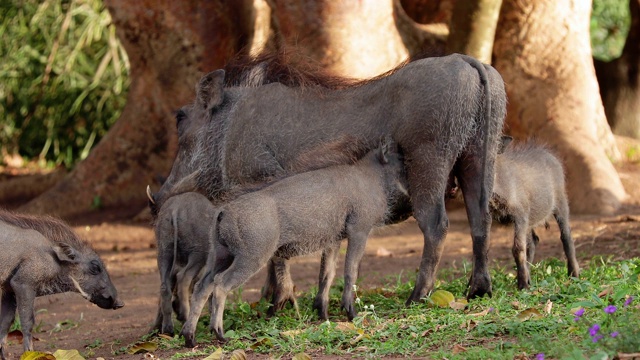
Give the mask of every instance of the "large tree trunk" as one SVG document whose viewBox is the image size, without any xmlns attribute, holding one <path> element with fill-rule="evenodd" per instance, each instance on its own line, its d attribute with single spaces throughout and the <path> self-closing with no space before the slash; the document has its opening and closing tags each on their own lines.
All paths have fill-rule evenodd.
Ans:
<svg viewBox="0 0 640 360">
<path fill-rule="evenodd" d="M 564 161 L 568 180 L 567 185 L 572 211 L 584 213 L 609 213 L 617 209 L 626 195 L 620 180 L 611 162 L 621 158 L 606 120 L 592 63 L 589 36 L 589 21 L 591 1 L 579 0 L 520 0 L 504 2 L 495 42 L 495 65 L 506 81 L 509 100 L 507 121 L 509 133 L 519 138 L 532 137 L 553 147 Z"/>
<path fill-rule="evenodd" d="M 140 204 L 140 209 L 146 205 L 145 186 L 152 183 L 155 176 L 168 174 L 177 148 L 177 136 L 172 112 L 193 100 L 194 86 L 203 72 L 222 67 L 227 58 L 246 46 L 252 30 L 252 1 L 235 2 L 171 1 L 151 1 L 106 0 L 106 4 L 110 11 L 119 36 L 129 56 L 131 65 L 131 83 L 127 103 L 119 120 L 90 154 L 62 181 L 50 190 L 24 206 L 20 210 L 36 213 L 49 213 L 64 217 L 90 211 L 92 204 L 111 206 Z"/>
<path fill-rule="evenodd" d="M 396 66 L 414 53 L 428 51 L 432 53 L 440 52 L 448 32 L 443 26 L 420 25 L 412 21 L 404 12 L 398 0 L 334 1 L 297 1 L 273 0 L 281 34 L 288 47 L 295 48 L 316 61 L 324 68 L 335 74 L 353 78 L 366 78 L 378 75 Z"/>
<path fill-rule="evenodd" d="M 595 67 L 606 115 L 613 132 L 617 134 L 640 139 L 640 17 L 640 0 L 630 0 L 629 4 L 631 17 L 631 23 L 628 35 L 621 55 L 618 59 L 608 62 L 595 60 Z"/>
<path fill-rule="evenodd" d="M 456 2 L 454 7 L 450 25 L 450 35 L 447 42 L 447 52 L 452 53 L 463 53 L 474 57 L 487 64 L 491 63 L 492 54 L 495 32 L 502 2 L 502 0 L 466 0 Z"/>
</svg>

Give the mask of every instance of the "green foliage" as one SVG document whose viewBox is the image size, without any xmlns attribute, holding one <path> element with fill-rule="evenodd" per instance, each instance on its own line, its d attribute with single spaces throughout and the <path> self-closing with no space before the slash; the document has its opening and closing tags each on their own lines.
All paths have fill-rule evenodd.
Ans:
<svg viewBox="0 0 640 360">
<path fill-rule="evenodd" d="M 124 104 L 128 82 L 129 63 L 125 52 L 118 40 L 109 14 L 100 0 L 0 0 L 0 58 L 0 110 L 0 153 L 19 154 L 28 159 L 38 159 L 43 163 L 63 164 L 68 167 L 87 156 L 91 148 L 117 119 Z"/>
<path fill-rule="evenodd" d="M 580 279 L 567 279 L 565 262 L 555 259 L 549 259 L 532 266 L 532 287 L 525 291 L 518 291 L 512 269 L 496 268 L 492 271 L 494 297 L 471 300 L 465 307 L 442 307 L 426 302 L 406 307 L 403 302 L 411 292 L 413 284 L 393 281 L 394 288 L 356 289 L 356 304 L 359 308 L 359 315 L 352 323 L 347 321 L 346 315 L 340 308 L 341 294 L 332 291 L 330 302 L 330 321 L 319 321 L 311 307 L 315 293 L 306 293 L 299 296 L 300 318 L 290 307 L 275 317 L 265 318 L 268 304 L 263 301 L 253 304 L 242 302 L 229 303 L 224 314 L 227 343 L 219 344 L 207 330 L 208 316 L 202 315 L 196 334 L 200 346 L 195 350 L 183 349 L 184 338 L 162 336 L 155 339 L 161 349 L 173 349 L 177 351 L 172 358 L 199 358 L 215 353 L 221 345 L 225 355 L 239 348 L 286 359 L 297 353 L 335 355 L 341 357 L 421 357 L 459 359 L 567 358 L 582 359 L 595 357 L 612 359 L 617 353 L 640 352 L 640 258 L 619 261 L 597 258 L 585 267 Z M 461 269 L 441 269 L 438 289 L 452 293 L 458 302 L 462 304 L 470 267 L 466 266 Z M 600 325 L 599 335 L 604 335 L 595 342 L 589 331 L 595 323 Z M 582 308 L 585 312 L 579 316 L 575 313 Z"/>
<path fill-rule="evenodd" d="M 619 57 L 621 53 L 625 43 L 630 24 L 629 0 L 594 0 L 592 6 L 592 13 L 590 26 L 591 42 L 593 50 L 593 56 L 600 60 L 608 61 Z"/>
</svg>

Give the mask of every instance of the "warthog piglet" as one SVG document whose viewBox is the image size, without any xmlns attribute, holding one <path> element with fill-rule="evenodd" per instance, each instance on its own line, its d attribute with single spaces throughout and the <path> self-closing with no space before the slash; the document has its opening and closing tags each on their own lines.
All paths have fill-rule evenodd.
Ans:
<svg viewBox="0 0 640 360">
<path fill-rule="evenodd" d="M 0 283 L 1 287 L 0 340 L 0 352 L 2 360 L 6 358 L 6 347 L 7 335 L 17 310 L 20 319 L 23 336 L 23 347 L 25 351 L 33 350 L 31 331 L 34 323 L 34 299 L 38 296 L 67 292 L 78 292 L 86 299 L 104 309 L 117 309 L 125 305 L 117 298 L 117 292 L 102 261 L 88 243 L 82 240 L 70 227 L 60 220 L 50 217 L 40 217 L 15 214 L 0 209 Z"/>
<path fill-rule="evenodd" d="M 197 193 L 188 192 L 174 196 L 168 199 L 160 210 L 154 226 L 157 242 L 157 261 L 161 279 L 160 302 L 157 316 L 154 327 L 162 333 L 173 335 L 172 308 L 176 311 L 178 320 L 185 321 L 189 311 L 189 300 L 194 283 L 199 279 L 202 270 L 207 260 L 209 249 L 209 237 L 208 230 L 213 218 L 216 209 L 206 197 Z"/>
<path fill-rule="evenodd" d="M 547 223 L 550 218 L 554 217 L 559 227 L 561 239 L 567 260 L 569 276 L 577 277 L 579 273 L 579 266 L 575 256 L 575 249 L 569 225 L 569 207 L 565 189 L 565 178 L 562 164 L 553 154 L 543 147 L 532 143 L 507 145 L 502 153 L 496 157 L 495 180 L 490 206 L 493 218 L 500 222 L 514 224 L 514 241 L 512 250 L 517 268 L 518 289 L 528 288 L 530 284 L 529 264 L 534 260 L 535 248 L 539 240 L 533 228 Z"/>
<path fill-rule="evenodd" d="M 223 311 L 228 293 L 244 283 L 275 255 L 285 259 L 333 247 L 346 237 L 348 241 L 345 268 L 345 285 L 341 303 L 351 320 L 356 314 L 353 301 L 353 287 L 369 233 L 373 227 L 385 224 L 396 201 L 406 201 L 407 194 L 403 162 L 397 151 L 391 150 L 388 142 L 379 149 L 372 151 L 353 165 L 339 165 L 295 175 L 279 181 L 259 191 L 243 195 L 218 209 L 211 230 L 212 251 L 207 262 L 207 271 L 195 287 L 191 302 L 191 311 L 182 331 L 187 346 L 195 347 L 195 331 L 198 318 L 208 296 L 212 293 L 211 312 L 211 330 L 223 341 Z"/>
</svg>

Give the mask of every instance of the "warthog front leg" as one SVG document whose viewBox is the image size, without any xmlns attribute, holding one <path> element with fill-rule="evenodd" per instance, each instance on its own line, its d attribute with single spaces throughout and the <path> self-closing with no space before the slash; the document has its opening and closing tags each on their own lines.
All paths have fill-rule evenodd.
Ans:
<svg viewBox="0 0 640 360">
<path fill-rule="evenodd" d="M 323 251 L 320 268 L 318 292 L 313 303 L 313 307 L 318 313 L 319 318 L 323 320 L 329 319 L 328 318 L 329 295 L 331 286 L 335 276 L 337 259 L 341 242 L 336 242 L 336 244 L 328 247 Z"/>
<path fill-rule="evenodd" d="M 35 320 L 34 307 L 34 303 L 36 295 L 35 291 L 32 285 L 22 281 L 19 276 L 15 276 L 10 282 L 14 292 L 17 306 L 18 314 L 20 318 L 21 328 L 23 335 L 23 347 L 24 351 L 33 351 L 33 345 L 31 332 Z"/>
<path fill-rule="evenodd" d="M 0 300 L 1 307 L 0 312 L 0 357 L 2 360 L 6 360 L 6 355 L 7 338 L 10 327 L 14 320 L 17 306 L 16 305 L 16 299 L 14 294 L 6 291 L 2 293 L 2 297 Z"/>
</svg>

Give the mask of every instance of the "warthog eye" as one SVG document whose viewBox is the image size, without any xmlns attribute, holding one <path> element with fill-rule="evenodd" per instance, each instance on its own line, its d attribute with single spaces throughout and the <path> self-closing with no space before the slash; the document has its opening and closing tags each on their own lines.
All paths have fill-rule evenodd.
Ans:
<svg viewBox="0 0 640 360">
<path fill-rule="evenodd" d="M 175 115 L 176 119 L 176 126 L 178 126 L 182 120 L 186 119 L 187 118 L 187 114 L 181 109 L 181 110 L 176 111 Z"/>
<path fill-rule="evenodd" d="M 94 260 L 92 260 L 89 265 L 89 271 L 91 275 L 97 275 L 102 272 L 102 267 L 98 261 Z"/>
</svg>

